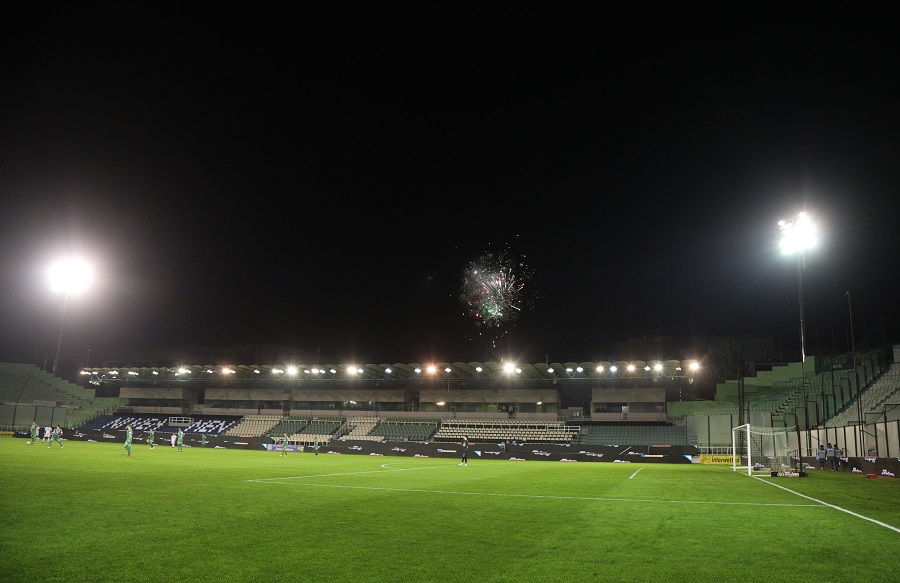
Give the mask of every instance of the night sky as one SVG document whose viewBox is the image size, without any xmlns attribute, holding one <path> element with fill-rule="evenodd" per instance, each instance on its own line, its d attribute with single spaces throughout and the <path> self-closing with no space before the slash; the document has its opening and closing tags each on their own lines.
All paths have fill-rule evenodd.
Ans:
<svg viewBox="0 0 900 583">
<path fill-rule="evenodd" d="M 0 102 L 0 353 L 7 358 L 54 353 L 61 296 L 50 291 L 45 272 L 54 258 L 79 254 L 93 263 L 97 278 L 88 293 L 69 298 L 63 350 L 272 343 L 320 353 L 341 362 L 426 362 L 514 358 L 531 362 L 612 360 L 616 343 L 643 336 L 767 335 L 799 348 L 798 261 L 780 254 L 778 221 L 808 211 L 820 231 L 820 244 L 807 253 L 803 279 L 807 343 L 846 349 L 851 306 L 856 339 L 900 341 L 900 105 L 897 25 L 874 7 L 825 2 L 793 14 L 778 4 L 736 8 L 643 7 L 630 13 L 606 9 L 562 10 L 555 4 L 433 5 L 269 11 L 166 12 L 155 6 L 91 13 L 82 7 L 38 8 L 2 23 L 4 70 Z M 468 264 L 500 252 L 529 267 L 517 316 L 488 329 L 460 301 Z"/>
</svg>

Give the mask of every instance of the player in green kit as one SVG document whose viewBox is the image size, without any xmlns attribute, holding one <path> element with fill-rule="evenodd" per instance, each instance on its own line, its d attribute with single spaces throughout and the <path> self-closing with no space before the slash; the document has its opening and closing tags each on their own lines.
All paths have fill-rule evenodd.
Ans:
<svg viewBox="0 0 900 583">
<path fill-rule="evenodd" d="M 37 422 L 32 422 L 30 430 L 30 440 L 27 444 L 32 444 L 38 439 L 38 435 L 41 428 L 35 423 Z"/>
<path fill-rule="evenodd" d="M 205 446 L 207 443 L 206 435 L 205 434 L 201 434 L 200 446 L 201 448 L 205 448 Z"/>
<path fill-rule="evenodd" d="M 133 430 L 130 424 L 126 427 L 126 435 L 124 447 L 127 452 L 127 456 L 130 457 L 131 455 L 131 450 L 133 435 Z"/>
<path fill-rule="evenodd" d="M 149 436 L 148 434 L 147 442 L 151 448 L 151 449 L 155 447 L 155 442 L 154 444 L 155 436 L 155 430 L 156 429 L 152 428 L 149 431 Z"/>
<path fill-rule="evenodd" d="M 288 450 L 287 451 L 288 443 L 288 437 L 287 433 L 284 433 L 283 438 L 283 443 L 282 456 L 287 456 Z"/>
<path fill-rule="evenodd" d="M 180 451 L 181 453 L 183 444 L 184 434 L 183 430 L 180 427 L 177 434 L 177 446 L 179 453 Z"/>
<path fill-rule="evenodd" d="M 54 442 L 59 444 L 61 449 L 62 447 L 61 439 L 63 432 L 59 424 L 58 423 L 52 431 L 50 439 L 50 443 L 48 446 L 49 449 Z"/>
</svg>

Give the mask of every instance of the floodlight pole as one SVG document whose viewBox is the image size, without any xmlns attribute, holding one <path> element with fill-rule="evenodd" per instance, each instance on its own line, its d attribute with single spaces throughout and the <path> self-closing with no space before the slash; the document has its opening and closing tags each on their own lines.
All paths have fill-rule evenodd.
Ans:
<svg viewBox="0 0 900 583">
<path fill-rule="evenodd" d="M 65 292 L 63 303 L 61 307 L 60 318 L 60 324 L 56 352 L 52 370 L 53 374 L 56 374 L 59 361 L 65 320 L 65 316 L 69 292 Z"/>
<path fill-rule="evenodd" d="M 865 440 L 865 435 L 864 418 L 862 409 L 861 388 L 859 385 L 859 379 L 855 354 L 855 341 L 852 316 L 852 307 L 850 293 L 849 291 L 845 293 L 848 300 L 848 309 L 850 321 L 851 351 L 851 357 L 854 374 L 856 381 L 858 424 L 858 429 L 860 437 L 860 446 L 864 456 L 867 454 Z"/>
<path fill-rule="evenodd" d="M 784 220 L 779 222 L 782 232 L 782 249 L 783 253 L 798 252 L 798 283 L 800 318 L 801 362 L 801 387 L 803 391 L 803 400 L 804 410 L 808 407 L 805 371 L 806 343 L 804 304 L 802 274 L 805 267 L 805 248 L 812 243 L 808 238 L 811 234 L 808 218 L 805 212 L 800 214 L 797 222 Z M 797 426 L 798 450 L 798 472 L 802 472 L 802 439 L 799 421 L 799 416 L 795 415 Z M 807 436 L 809 431 L 807 420 Z"/>
<path fill-rule="evenodd" d="M 803 419 L 806 426 L 806 452 L 809 453 L 809 405 L 806 401 L 806 325 L 803 310 L 803 268 L 806 267 L 806 258 L 802 246 L 797 254 L 797 287 L 800 297 L 800 385 L 803 390 Z M 797 447 L 798 451 L 797 460 L 797 472 L 803 472 L 803 450 L 801 442 L 800 425 L 800 419 L 798 416 L 797 421 Z"/>
<path fill-rule="evenodd" d="M 802 248 L 798 254 L 798 281 L 799 299 L 800 321 L 801 358 L 801 363 L 805 363 L 806 354 L 804 305 L 803 288 L 802 274 L 805 267 L 805 254 Z M 801 366 L 801 370 L 803 373 L 803 366 Z"/>
</svg>

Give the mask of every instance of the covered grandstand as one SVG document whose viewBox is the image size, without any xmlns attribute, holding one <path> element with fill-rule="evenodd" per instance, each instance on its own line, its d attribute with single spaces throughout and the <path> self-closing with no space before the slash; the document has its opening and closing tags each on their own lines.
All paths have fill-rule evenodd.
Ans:
<svg viewBox="0 0 900 583">
<path fill-rule="evenodd" d="M 679 360 L 519 364 L 482 362 L 373 364 L 303 364 L 94 367 L 83 369 L 84 387 L 67 381 L 31 365 L 0 363 L 0 425 L 7 431 L 21 430 L 33 421 L 89 430 L 103 415 L 232 420 L 215 435 L 239 434 L 264 440 L 287 432 L 297 444 L 336 441 L 431 443 L 457 440 L 462 435 L 500 443 L 543 443 L 565 446 L 629 445 L 646 448 L 653 446 L 693 446 L 701 453 L 728 445 L 731 428 L 746 422 L 759 426 L 796 427 L 793 448 L 808 456 L 822 442 L 840 442 L 851 455 L 897 455 L 900 451 L 900 375 L 893 346 L 882 349 L 786 365 L 717 385 L 714 400 L 686 401 L 671 399 L 700 374 L 696 362 Z"/>
</svg>

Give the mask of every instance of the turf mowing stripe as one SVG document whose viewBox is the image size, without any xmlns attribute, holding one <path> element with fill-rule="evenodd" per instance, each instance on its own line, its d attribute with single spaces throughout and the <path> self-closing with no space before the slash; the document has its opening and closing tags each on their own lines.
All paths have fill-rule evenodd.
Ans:
<svg viewBox="0 0 900 583">
<path fill-rule="evenodd" d="M 258 482 L 275 481 L 289 479 L 301 479 L 317 477 L 330 477 L 379 473 L 403 471 L 420 470 L 440 468 L 450 468 L 455 467 L 449 465 L 431 466 L 427 466 L 412 468 L 388 468 L 384 465 L 381 466 L 385 469 L 376 470 L 353 472 L 336 473 L 301 476 L 282 477 L 278 478 L 264 478 L 249 480 L 245 481 L 252 482 Z"/>
</svg>

